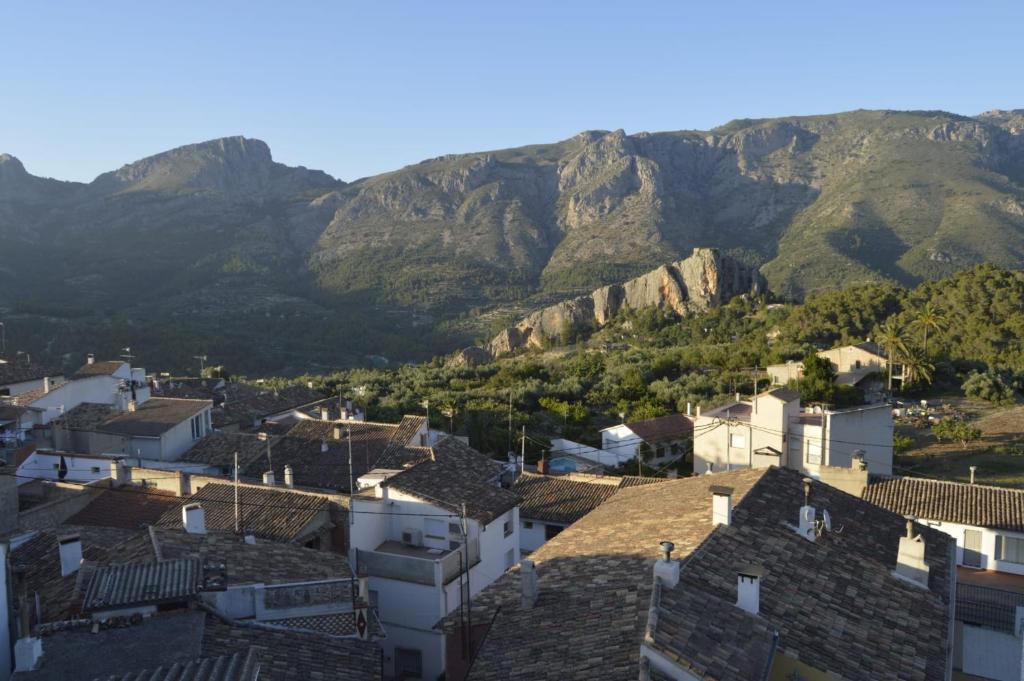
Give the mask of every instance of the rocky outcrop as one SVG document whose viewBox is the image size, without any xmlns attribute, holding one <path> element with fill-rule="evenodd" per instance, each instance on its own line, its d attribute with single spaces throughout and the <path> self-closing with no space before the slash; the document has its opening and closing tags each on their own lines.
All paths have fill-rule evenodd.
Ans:
<svg viewBox="0 0 1024 681">
<path fill-rule="evenodd" d="M 539 347 L 566 334 L 572 335 L 601 327 L 621 311 L 654 308 L 669 310 L 682 316 L 692 315 L 724 304 L 736 296 L 762 294 L 768 289 L 765 279 L 757 270 L 709 248 L 696 248 L 689 258 L 663 266 L 627 282 L 603 287 L 586 296 L 577 297 L 542 309 L 527 316 L 516 325 L 502 330 L 486 347 L 493 358 L 525 347 Z"/>
</svg>

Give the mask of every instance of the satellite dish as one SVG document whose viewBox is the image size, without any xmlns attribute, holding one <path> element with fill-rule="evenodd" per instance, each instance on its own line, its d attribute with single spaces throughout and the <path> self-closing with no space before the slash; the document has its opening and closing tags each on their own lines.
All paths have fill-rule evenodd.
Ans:
<svg viewBox="0 0 1024 681">
<path fill-rule="evenodd" d="M 823 511 L 823 518 L 824 526 L 826 531 L 831 532 L 832 530 L 832 526 L 831 517 L 829 512 L 827 509 Z"/>
</svg>

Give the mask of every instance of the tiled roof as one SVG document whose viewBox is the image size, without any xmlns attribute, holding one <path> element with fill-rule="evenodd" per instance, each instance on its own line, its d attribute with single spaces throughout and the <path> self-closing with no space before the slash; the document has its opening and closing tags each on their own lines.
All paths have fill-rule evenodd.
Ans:
<svg viewBox="0 0 1024 681">
<path fill-rule="evenodd" d="M 96 569 L 90 579 L 83 602 L 83 610 L 89 612 L 131 606 L 188 600 L 198 594 L 202 585 L 202 564 L 199 558 L 184 558 L 179 559 L 123 565 L 103 566 Z"/>
<path fill-rule="evenodd" d="M 40 398 L 47 394 L 47 390 L 44 386 L 33 390 L 22 392 L 15 396 L 2 398 L 9 404 L 15 406 L 29 406 Z M 68 383 L 58 380 L 51 382 L 50 389 L 51 392 Z"/>
<path fill-rule="evenodd" d="M 225 561 L 227 568 L 228 584 L 248 584 L 255 583 L 274 584 L 351 577 L 352 573 L 346 558 L 341 554 L 259 539 L 255 544 L 246 544 L 243 538 L 232 533 L 212 531 L 202 535 L 186 533 L 181 529 L 151 528 L 152 541 L 158 549 L 154 556 L 157 560 L 194 556 Z"/>
<path fill-rule="evenodd" d="M 37 380 L 47 377 L 61 376 L 61 371 L 33 363 L 16 360 L 0 363 L 0 386 L 8 385 Z"/>
<path fill-rule="evenodd" d="M 234 454 L 238 453 L 238 462 L 241 470 L 245 470 L 256 461 L 266 458 L 268 441 L 259 440 L 256 434 L 244 433 L 231 433 L 216 431 L 203 437 L 190 449 L 183 454 L 180 460 L 192 463 L 201 463 L 213 467 L 231 470 L 234 465 Z M 269 440 L 272 447 L 277 438 Z"/>
<path fill-rule="evenodd" d="M 91 430 L 108 419 L 115 412 L 114 405 L 98 403 L 83 402 L 51 421 L 52 424 L 71 430 Z"/>
<path fill-rule="evenodd" d="M 197 400 L 170 398 L 151 398 L 137 405 L 136 411 L 124 411 L 96 426 L 96 431 L 131 436 L 157 437 L 211 406 L 209 400 Z"/>
<path fill-rule="evenodd" d="M 180 499 L 172 492 L 151 487 L 133 486 L 125 486 L 119 488 L 103 491 L 79 512 L 68 519 L 67 523 L 74 525 L 98 526 L 127 529 L 139 529 L 157 522 L 168 509 L 179 507 Z"/>
<path fill-rule="evenodd" d="M 26 409 L 23 407 L 10 404 L 4 402 L 0 402 L 0 423 L 7 421 L 16 421 L 20 419 L 21 415 L 25 413 Z"/>
<path fill-rule="evenodd" d="M 668 480 L 665 478 L 660 478 L 645 476 L 637 476 L 627 475 L 620 478 L 618 486 L 621 488 L 625 488 L 659 483 Z"/>
<path fill-rule="evenodd" d="M 163 666 L 136 672 L 112 675 L 104 679 L 98 678 L 93 681 L 256 681 L 260 676 L 261 649 L 252 646 L 247 654 L 239 652 L 232 655 L 213 658 L 206 658 Z"/>
<path fill-rule="evenodd" d="M 72 378 L 77 379 L 95 376 L 113 375 L 123 366 L 127 363 L 119 360 L 112 360 L 110 361 L 99 361 L 84 365 L 78 369 Z"/>
<path fill-rule="evenodd" d="M 693 431 L 693 423 L 682 414 L 671 414 L 660 417 L 639 421 L 630 422 L 625 425 L 646 443 L 653 444 L 681 439 L 691 436 Z"/>
<path fill-rule="evenodd" d="M 264 650 L 261 658 L 260 681 L 380 681 L 382 667 L 382 651 L 376 644 L 352 638 L 339 638 L 323 634 L 290 631 L 282 629 L 259 628 L 226 623 L 213 615 L 208 615 L 202 635 L 202 648 L 205 655 L 226 655 L 258 646 Z"/>
<path fill-rule="evenodd" d="M 257 537 L 275 541 L 288 542 L 303 539 L 309 532 L 309 527 L 319 514 L 328 512 L 329 502 L 325 497 L 280 489 L 242 485 L 238 487 L 239 498 L 239 510 L 242 529 L 249 530 Z M 205 511 L 205 523 L 208 530 L 219 531 L 233 531 L 235 525 L 234 486 L 229 484 L 209 483 L 188 497 L 177 499 L 178 504 L 167 510 L 157 522 L 158 526 L 178 528 L 182 526 L 181 508 L 187 504 L 200 503 Z"/>
<path fill-rule="evenodd" d="M 862 498 L 901 515 L 912 515 L 918 518 L 1020 532 L 1024 532 L 1024 490 L 919 478 L 879 478 L 872 476 Z"/>
<path fill-rule="evenodd" d="M 497 485 L 497 480 L 503 469 L 502 465 L 451 436 L 432 446 L 433 458 L 415 465 L 385 480 L 382 485 L 417 497 L 458 514 L 464 505 L 468 516 L 485 525 L 518 504 L 518 495 Z"/>
<path fill-rule="evenodd" d="M 263 418 L 324 399 L 325 395 L 321 392 L 301 385 L 296 385 L 275 389 L 245 383 L 229 382 L 218 393 L 224 398 L 214 411 L 214 422 L 217 427 L 237 424 L 243 427 L 249 427 Z"/>
<path fill-rule="evenodd" d="M 367 472 L 377 467 L 377 463 L 399 430 L 398 425 L 351 421 L 342 423 L 314 420 L 300 420 L 287 434 L 274 444 L 272 450 L 275 478 L 283 481 L 283 465 L 291 465 L 297 486 L 346 491 L 350 491 L 349 454 L 347 431 L 351 428 L 351 444 L 353 467 L 351 479 L 355 480 Z M 250 475 L 260 475 L 266 468 L 261 460 L 247 468 L 245 472 Z M 341 439 L 334 438 L 334 430 L 336 426 L 341 428 Z M 326 442 L 327 452 L 322 452 L 322 446 Z"/>
<path fill-rule="evenodd" d="M 749 679 L 728 665 L 753 647 L 763 646 L 765 632 L 726 608 L 736 600 L 736 564 L 756 564 L 768 571 L 761 584 L 761 619 L 779 635 L 779 650 L 798 654 L 800 661 L 849 679 L 944 679 L 950 616 L 951 539 L 933 529 L 918 527 L 926 542 L 926 560 L 931 568 L 929 590 L 913 586 L 893 577 L 899 541 L 905 529 L 903 518 L 820 483 L 813 483 L 811 503 L 832 513 L 833 523 L 843 529 L 810 543 L 786 524 L 796 522 L 803 497 L 800 473 L 787 469 L 769 468 L 694 477 L 623 490 L 532 554 L 537 566 L 540 597 L 532 609 L 521 609 L 518 569 L 507 573 L 476 597 L 474 621 L 495 620 L 478 654 L 469 679 L 635 679 L 653 591 L 652 568 L 661 540 L 673 541 L 683 565 L 680 587 L 662 590 L 655 633 L 663 626 L 661 644 L 674 655 L 709 671 L 701 679 Z M 733 524 L 715 529 L 711 523 L 711 485 L 732 487 Z M 706 614 L 721 610 L 730 616 L 715 620 Z"/>
<path fill-rule="evenodd" d="M 785 387 L 778 387 L 766 391 L 758 396 L 769 396 L 774 397 L 784 402 L 789 402 L 800 399 L 800 394 L 798 390 Z"/>
<path fill-rule="evenodd" d="M 575 522 L 594 509 L 618 491 L 619 488 L 615 485 L 566 479 L 558 477 L 523 473 L 517 480 L 513 489 L 520 497 L 519 506 L 519 514 L 521 519 L 570 524 Z"/>
</svg>

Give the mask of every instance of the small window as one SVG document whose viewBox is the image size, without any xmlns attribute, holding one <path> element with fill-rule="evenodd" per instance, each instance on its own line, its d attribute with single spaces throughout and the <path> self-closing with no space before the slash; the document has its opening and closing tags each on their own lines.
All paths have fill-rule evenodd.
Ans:
<svg viewBox="0 0 1024 681">
<path fill-rule="evenodd" d="M 531 521 L 523 521 L 523 528 L 526 529 L 533 529 L 533 522 Z"/>
<path fill-rule="evenodd" d="M 734 433 L 730 435 L 730 447 L 735 448 L 746 448 L 746 437 L 742 434 Z"/>
<path fill-rule="evenodd" d="M 553 525 L 545 525 L 545 540 L 549 540 L 553 538 L 559 534 L 563 529 L 561 526 Z"/>
<path fill-rule="evenodd" d="M 449 523 L 449 534 L 456 535 L 461 535 L 462 533 L 461 527 L 459 523 Z"/>
<path fill-rule="evenodd" d="M 59 470 L 59 464 L 57 463 L 53 463 L 52 466 L 53 470 Z"/>
<path fill-rule="evenodd" d="M 503 530 L 505 538 L 506 537 L 510 536 L 513 532 L 512 520 L 505 520 L 503 526 Z"/>
<path fill-rule="evenodd" d="M 99 474 L 101 470 L 99 466 L 94 466 L 90 468 L 92 474 Z"/>
<path fill-rule="evenodd" d="M 999 552 L 999 560 L 1021 564 L 1024 564 L 1024 539 L 1006 536 L 1001 536 L 1001 549 Z"/>
<path fill-rule="evenodd" d="M 460 549 L 462 547 L 462 543 L 458 541 L 453 540 L 449 540 L 449 549 L 453 551 Z"/>
<path fill-rule="evenodd" d="M 818 442 L 808 441 L 806 447 L 806 459 L 808 464 L 819 465 L 822 463 L 822 446 L 820 441 Z"/>
<path fill-rule="evenodd" d="M 395 647 L 394 655 L 395 677 L 398 679 L 413 678 L 417 679 L 422 677 L 422 655 L 421 650 Z"/>
</svg>

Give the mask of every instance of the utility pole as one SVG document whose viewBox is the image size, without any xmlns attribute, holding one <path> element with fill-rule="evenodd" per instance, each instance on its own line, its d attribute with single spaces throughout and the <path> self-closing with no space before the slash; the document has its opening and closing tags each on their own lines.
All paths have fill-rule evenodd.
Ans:
<svg viewBox="0 0 1024 681">
<path fill-rule="evenodd" d="M 509 393 L 509 400 L 508 423 L 508 452 L 512 452 L 512 423 L 513 417 L 512 396 L 512 392 L 510 388 Z"/>
<path fill-rule="evenodd" d="M 238 454 L 237 450 L 234 454 L 234 509 L 235 531 L 236 535 L 240 533 L 240 519 L 239 496 L 239 475 Z"/>
<path fill-rule="evenodd" d="M 471 603 L 471 583 L 468 526 L 466 504 L 464 501 L 461 505 L 461 523 L 463 538 L 463 548 L 465 556 L 466 590 L 466 615 L 467 625 L 466 638 L 468 645 L 469 657 L 472 658 L 472 626 Z"/>
<path fill-rule="evenodd" d="M 0 358 L 6 358 L 6 327 L 4 322 L 0 322 Z"/>
<path fill-rule="evenodd" d="M 347 426 L 348 456 L 349 480 L 350 483 L 349 500 L 349 524 L 350 526 L 354 525 L 353 494 L 354 490 L 353 467 L 352 442 L 351 439 L 351 427 Z"/>
<path fill-rule="evenodd" d="M 522 430 L 522 443 L 521 448 L 520 469 L 521 474 L 524 470 L 525 462 L 525 452 L 526 444 L 525 425 L 523 425 Z"/>
<path fill-rule="evenodd" d="M 271 439 L 269 433 L 265 432 L 261 432 L 257 435 L 257 439 L 262 441 L 266 441 L 267 447 L 266 451 L 268 462 L 268 466 L 269 470 L 273 471 L 272 459 L 271 454 Z"/>
<path fill-rule="evenodd" d="M 201 378 L 205 367 L 205 361 L 208 359 L 206 355 L 198 355 L 193 357 L 193 359 L 197 359 L 200 363 L 200 376 Z"/>
</svg>

